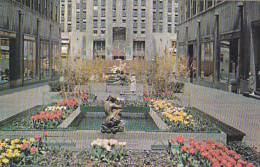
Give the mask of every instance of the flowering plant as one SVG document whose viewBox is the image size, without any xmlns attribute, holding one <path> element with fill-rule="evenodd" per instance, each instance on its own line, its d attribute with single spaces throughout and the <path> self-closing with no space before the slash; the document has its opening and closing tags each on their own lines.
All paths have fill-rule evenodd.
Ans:
<svg viewBox="0 0 260 167">
<path fill-rule="evenodd" d="M 96 139 L 98 140 L 94 140 L 91 144 L 91 153 L 90 151 L 91 159 L 93 160 L 105 162 L 109 163 L 112 162 L 116 162 L 120 161 L 124 158 L 125 154 L 125 150 L 126 142 L 118 142 L 117 140 L 111 139 L 110 140 L 106 139 Z"/>
<path fill-rule="evenodd" d="M 67 99 L 65 99 L 62 101 L 57 103 L 58 106 L 66 106 L 69 110 L 72 109 L 76 109 L 77 105 L 78 105 L 78 101 L 77 98 L 73 98 L 71 97 Z"/>
<path fill-rule="evenodd" d="M 202 141 L 196 142 L 194 138 L 190 138 L 190 139 L 189 143 L 185 145 L 185 140 L 182 136 L 178 136 L 175 142 L 174 138 L 169 142 L 171 147 L 171 153 L 176 155 L 177 154 L 180 167 L 181 166 L 196 166 L 219 167 L 223 166 L 228 167 L 253 167 L 253 164 L 246 161 L 242 160 L 239 154 L 232 150 L 230 150 L 225 146 L 219 143 L 213 142 L 210 138 L 206 141 Z M 177 150 L 173 145 L 177 146 Z"/>
<path fill-rule="evenodd" d="M 23 138 L 19 138 L 13 139 L 6 138 L 2 140 L 0 140 L 0 166 L 15 166 L 28 165 L 35 164 L 39 156 L 39 155 L 44 154 L 44 153 L 47 149 L 47 132 L 44 132 L 43 138 L 41 135 L 35 135 L 34 138 L 27 139 Z"/>
</svg>

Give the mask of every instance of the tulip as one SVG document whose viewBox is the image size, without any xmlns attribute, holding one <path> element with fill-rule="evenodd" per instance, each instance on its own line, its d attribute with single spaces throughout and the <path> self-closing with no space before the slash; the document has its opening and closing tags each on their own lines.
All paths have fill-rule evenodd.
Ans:
<svg viewBox="0 0 260 167">
<path fill-rule="evenodd" d="M 46 138 L 48 136 L 48 132 L 46 131 L 44 131 L 43 134 Z"/>
<path fill-rule="evenodd" d="M 31 153 L 34 154 L 37 152 L 37 148 L 36 147 L 32 147 L 30 150 Z"/>
</svg>

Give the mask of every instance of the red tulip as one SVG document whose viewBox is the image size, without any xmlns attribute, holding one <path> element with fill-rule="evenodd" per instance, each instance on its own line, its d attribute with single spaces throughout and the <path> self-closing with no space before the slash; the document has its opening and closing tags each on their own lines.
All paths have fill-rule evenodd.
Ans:
<svg viewBox="0 0 260 167">
<path fill-rule="evenodd" d="M 31 153 L 34 154 L 37 152 L 37 148 L 36 147 L 32 147 L 30 150 Z"/>
<path fill-rule="evenodd" d="M 184 142 L 184 140 L 183 136 L 178 136 L 177 138 L 177 142 L 181 144 L 185 143 Z"/>
<path fill-rule="evenodd" d="M 171 139 L 171 143 L 174 144 L 175 144 L 176 141 L 173 139 Z"/>
<path fill-rule="evenodd" d="M 195 153 L 195 149 L 191 149 L 189 152 L 190 154 L 194 154 Z"/>
<path fill-rule="evenodd" d="M 42 138 L 40 134 L 39 135 L 35 135 L 34 138 L 37 140 Z"/>
<path fill-rule="evenodd" d="M 46 131 L 42 133 L 44 134 L 43 135 L 46 137 L 48 136 L 48 132 Z"/>
</svg>

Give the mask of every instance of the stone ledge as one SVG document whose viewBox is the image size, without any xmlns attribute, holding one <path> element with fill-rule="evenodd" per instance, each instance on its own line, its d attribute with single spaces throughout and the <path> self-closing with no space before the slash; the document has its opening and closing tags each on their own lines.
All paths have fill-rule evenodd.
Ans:
<svg viewBox="0 0 260 167">
<path fill-rule="evenodd" d="M 70 114 L 70 116 L 65 119 L 58 127 L 59 128 L 67 128 L 77 116 L 81 113 L 80 108 L 79 106 L 77 109 Z"/>
<path fill-rule="evenodd" d="M 161 119 L 156 113 L 157 112 L 154 112 L 150 107 L 150 112 L 149 113 L 155 123 L 160 130 L 168 130 L 169 128 Z"/>
</svg>

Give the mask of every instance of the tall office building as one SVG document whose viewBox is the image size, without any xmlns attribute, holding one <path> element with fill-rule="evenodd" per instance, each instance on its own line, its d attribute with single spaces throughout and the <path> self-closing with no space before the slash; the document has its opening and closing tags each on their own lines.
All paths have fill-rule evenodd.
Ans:
<svg viewBox="0 0 260 167">
<path fill-rule="evenodd" d="M 60 51 L 60 39 L 61 39 L 59 23 L 60 13 L 60 4 L 59 0 L 1 0 L 0 3 L 0 89 L 6 89 L 13 87 L 35 83 L 44 81 L 56 76 L 57 75 Z"/>
<path fill-rule="evenodd" d="M 140 59 L 151 59 L 156 53 L 163 54 L 166 49 L 171 49 L 175 43 L 176 39 L 176 27 L 178 20 L 178 5 L 177 0 L 61 0 L 61 18 L 60 18 L 62 33 L 62 55 L 67 55 L 71 56 L 84 57 L 89 60 L 94 59 L 105 59 L 110 60 L 121 59 L 125 60 Z"/>
<path fill-rule="evenodd" d="M 187 58 L 187 63 L 191 72 L 190 75 L 191 81 L 198 84 L 217 88 L 219 89 L 228 90 L 230 85 L 233 91 L 241 90 L 241 92 L 248 91 L 250 85 L 256 89 L 260 90 L 260 51 L 259 47 L 260 41 L 260 1 L 245 1 L 247 0 L 237 1 L 211 0 L 183 0 L 179 2 L 180 20 L 178 36 L 178 52 L 180 57 Z M 255 82 L 249 84 L 249 71 L 254 77 Z"/>
</svg>

